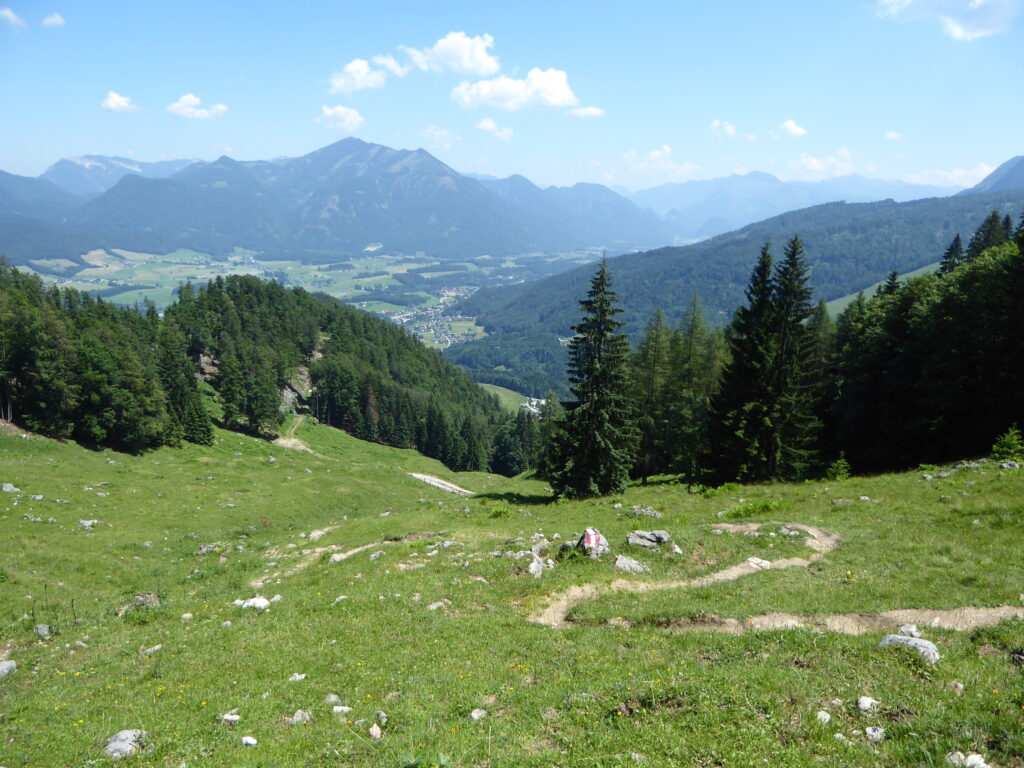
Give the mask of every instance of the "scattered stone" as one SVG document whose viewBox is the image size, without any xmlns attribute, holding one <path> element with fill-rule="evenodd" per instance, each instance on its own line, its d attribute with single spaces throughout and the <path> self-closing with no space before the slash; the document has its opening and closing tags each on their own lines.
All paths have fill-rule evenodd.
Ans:
<svg viewBox="0 0 1024 768">
<path fill-rule="evenodd" d="M 101 521 L 94 519 L 90 520 L 79 520 L 78 522 L 79 526 L 87 530 L 91 530 Z"/>
<path fill-rule="evenodd" d="M 472 721 L 477 722 L 481 720 L 487 716 L 487 711 L 481 708 L 477 708 L 472 710 L 469 716 Z"/>
<path fill-rule="evenodd" d="M 832 718 L 830 713 L 824 710 L 819 710 L 816 715 L 818 722 L 824 725 L 828 724 Z"/>
<path fill-rule="evenodd" d="M 375 561 L 386 554 L 386 552 L 382 550 L 377 550 L 369 556 L 370 561 Z"/>
<path fill-rule="evenodd" d="M 135 754 L 141 750 L 141 743 L 146 737 L 146 733 L 138 729 L 128 729 L 119 732 L 110 738 L 104 749 L 109 756 L 114 759 L 118 759 L 130 756 Z"/>
<path fill-rule="evenodd" d="M 867 712 L 873 710 L 880 702 L 868 696 L 861 696 L 858 700 L 857 705 L 858 709 L 863 712 Z"/>
<path fill-rule="evenodd" d="M 632 515 L 637 516 L 647 516 L 656 519 L 663 519 L 663 515 L 647 505 L 636 505 L 631 508 Z"/>
<path fill-rule="evenodd" d="M 959 751 L 948 753 L 945 759 L 947 764 L 951 766 L 963 766 L 967 768 L 989 768 L 989 765 L 979 753 L 970 753 L 966 755 Z"/>
<path fill-rule="evenodd" d="M 21 493 L 20 489 L 14 486 L 13 484 L 5 482 L 2 486 L 2 491 L 6 493 Z"/>
<path fill-rule="evenodd" d="M 336 694 L 332 694 L 325 695 L 324 700 L 324 704 L 336 704 L 340 703 L 340 697 Z"/>
<path fill-rule="evenodd" d="M 899 627 L 898 634 L 904 636 L 912 638 L 921 638 L 921 634 L 916 625 L 914 624 L 904 624 Z"/>
<path fill-rule="evenodd" d="M 257 746 L 257 741 L 254 737 L 250 736 L 245 736 L 241 738 L 241 743 L 245 746 L 249 747 L 253 747 Z"/>
<path fill-rule="evenodd" d="M 0 679 L 8 676 L 14 673 L 17 668 L 16 662 L 12 660 L 0 661 Z"/>
<path fill-rule="evenodd" d="M 260 596 L 256 596 L 245 600 L 235 600 L 232 604 L 243 609 L 250 609 L 258 611 L 266 610 L 270 607 L 271 601 L 264 597 Z"/>
<path fill-rule="evenodd" d="M 289 682 L 298 682 L 302 681 L 306 679 L 306 674 L 299 673 L 295 673 L 289 677 Z"/>
<path fill-rule="evenodd" d="M 1000 464 L 1000 469 L 1003 470 L 1020 469 L 1020 464 L 1015 461 L 1008 461 Z"/>
<path fill-rule="evenodd" d="M 193 618 L 193 614 L 191 613 L 185 613 L 181 615 L 181 620 L 186 623 L 190 622 Z"/>
<path fill-rule="evenodd" d="M 378 723 L 382 726 L 386 725 L 388 718 L 387 714 L 382 711 L 377 711 L 375 714 Z"/>
<path fill-rule="evenodd" d="M 902 635 L 887 635 L 880 643 L 881 647 L 900 645 L 911 647 L 915 649 L 927 664 L 933 665 L 937 663 L 941 658 L 937 648 L 934 643 L 917 637 L 909 637 Z"/>
<path fill-rule="evenodd" d="M 228 628 L 234 625 L 232 623 L 230 620 L 227 620 L 222 623 L 222 627 L 224 628 Z"/>
<path fill-rule="evenodd" d="M 30 500 L 35 501 L 41 501 L 45 498 L 41 495 L 35 494 L 37 495 L 32 495 L 30 496 Z"/>
<path fill-rule="evenodd" d="M 544 569 L 544 563 L 538 556 L 534 555 L 528 567 L 528 572 L 535 578 L 540 578 Z"/>
<path fill-rule="evenodd" d="M 830 502 L 834 505 L 841 505 L 850 504 L 854 502 L 850 499 L 841 498 L 839 499 L 834 499 Z"/>
<path fill-rule="evenodd" d="M 44 624 L 38 624 L 33 627 L 34 633 L 41 639 L 45 640 L 50 638 L 51 634 L 51 626 Z"/>
<path fill-rule="evenodd" d="M 747 560 L 748 565 L 758 570 L 767 570 L 772 568 L 771 562 L 757 557 L 749 557 Z"/>
<path fill-rule="evenodd" d="M 617 555 L 614 565 L 619 569 L 631 573 L 650 573 L 650 568 L 634 559 L 621 555 Z"/>
<path fill-rule="evenodd" d="M 149 657 L 154 655 L 162 649 L 162 644 L 157 644 L 149 648 L 143 649 L 140 654 L 144 657 Z"/>
<path fill-rule="evenodd" d="M 671 542 L 671 536 L 664 530 L 650 531 L 635 530 L 627 536 L 627 543 L 633 545 L 645 547 L 654 547 L 660 544 Z"/>
<path fill-rule="evenodd" d="M 333 604 L 336 604 L 335 605 L 348 599 L 348 595 L 339 595 L 338 597 L 334 599 Z"/>
<path fill-rule="evenodd" d="M 375 722 L 369 729 L 369 734 L 373 739 L 377 740 L 381 739 L 383 734 L 380 726 Z"/>
<path fill-rule="evenodd" d="M 271 597 L 269 603 L 275 603 L 280 602 L 283 598 L 283 596 L 279 594 L 275 594 L 272 598 Z"/>
<path fill-rule="evenodd" d="M 121 617 L 130 610 L 137 608 L 148 607 L 158 607 L 161 601 L 158 595 L 152 592 L 145 593 L 137 593 L 131 602 L 119 608 L 116 613 L 117 617 Z"/>
<path fill-rule="evenodd" d="M 273 464 L 277 462 L 277 460 L 275 457 L 271 456 L 272 457 L 268 457 L 267 462 L 269 464 Z"/>
<path fill-rule="evenodd" d="M 865 729 L 865 735 L 869 742 L 874 743 L 879 743 L 884 739 L 885 733 L 883 728 L 873 726 Z"/>
<path fill-rule="evenodd" d="M 581 549 L 591 558 L 596 559 L 610 551 L 607 540 L 596 528 L 591 527 L 587 527 L 584 533 L 577 542 L 577 548 Z"/>
<path fill-rule="evenodd" d="M 310 713 L 307 711 L 299 709 L 288 719 L 288 723 L 293 726 L 310 723 L 311 719 Z"/>
<path fill-rule="evenodd" d="M 350 713 L 352 711 L 352 707 L 343 705 L 337 705 L 332 708 L 332 713 L 336 715 L 342 715 Z"/>
<path fill-rule="evenodd" d="M 446 602 L 442 601 L 438 601 L 430 604 L 426 607 L 428 611 L 435 611 L 439 609 L 443 609 L 447 607 Z"/>
<path fill-rule="evenodd" d="M 849 741 L 845 735 L 839 732 L 834 734 L 835 740 L 842 743 L 846 743 Z"/>
<path fill-rule="evenodd" d="M 964 684 L 958 681 L 950 681 L 946 687 L 953 691 L 957 696 L 963 695 L 965 688 Z"/>
<path fill-rule="evenodd" d="M 237 708 L 235 708 L 221 716 L 221 721 L 227 724 L 234 724 L 240 721 L 240 716 Z"/>
<path fill-rule="evenodd" d="M 195 554 L 199 556 L 205 555 L 211 552 L 216 552 L 230 549 L 231 545 L 227 542 L 212 542 L 214 543 L 202 544 Z"/>
</svg>

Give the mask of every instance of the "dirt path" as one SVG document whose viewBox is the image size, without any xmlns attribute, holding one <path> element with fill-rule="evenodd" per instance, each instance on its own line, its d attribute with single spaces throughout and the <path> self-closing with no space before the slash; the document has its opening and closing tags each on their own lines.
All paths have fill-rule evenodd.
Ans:
<svg viewBox="0 0 1024 768">
<path fill-rule="evenodd" d="M 372 542 L 368 544 L 344 551 L 342 545 L 329 545 L 321 547 L 303 549 L 298 553 L 303 559 L 287 569 L 262 576 L 249 582 L 250 586 L 254 588 L 260 588 L 275 580 L 295 575 L 316 562 L 324 553 L 342 553 L 334 556 L 336 560 L 344 560 L 368 549 L 388 544 L 390 542 Z M 268 557 L 282 556 L 280 552 L 272 550 L 267 553 Z M 323 529 L 323 533 L 329 532 L 334 527 Z"/>
<path fill-rule="evenodd" d="M 462 488 L 454 484 L 432 475 L 410 472 L 409 475 L 442 490 L 458 495 L 465 496 L 473 495 L 473 492 Z"/>
<path fill-rule="evenodd" d="M 696 632 L 718 632 L 730 634 L 740 634 L 750 631 L 756 631 L 803 628 L 853 635 L 894 630 L 904 624 L 914 624 L 926 627 L 962 631 L 993 625 L 1010 618 L 1024 618 L 1024 607 L 1000 606 L 991 608 L 963 607 L 946 610 L 920 609 L 902 609 L 873 613 L 856 613 L 821 616 L 804 616 L 782 613 L 772 613 L 749 617 L 744 620 L 707 614 L 676 620 L 665 626 L 668 631 L 677 633 Z"/>
<path fill-rule="evenodd" d="M 695 632 L 714 632 L 737 634 L 753 631 L 805 628 L 851 635 L 892 630 L 906 624 L 962 631 L 996 624 L 1008 618 L 1024 618 L 1024 606 L 975 607 L 969 606 L 946 610 L 926 609 L 904 609 L 819 616 L 802 616 L 777 612 L 749 617 L 744 620 L 707 614 L 677 619 L 664 626 L 669 631 L 678 633 Z M 652 582 L 617 580 L 606 586 L 587 584 L 574 586 L 554 596 L 542 612 L 530 617 L 530 621 L 556 628 L 570 626 L 566 618 L 574 606 L 598 596 L 618 592 L 640 593 L 649 591 L 704 586 L 729 581 L 764 570 L 774 570 L 793 567 L 806 567 L 837 547 L 842 542 L 838 535 L 820 528 L 788 522 L 788 528 L 801 530 L 809 535 L 803 543 L 815 552 L 808 558 L 789 558 L 772 561 L 767 565 L 755 558 L 691 580 Z M 776 523 L 723 524 L 712 527 L 725 532 L 742 534 L 754 532 L 763 525 L 780 525 Z M 607 624 L 621 627 L 630 625 L 625 619 L 615 619 Z"/>
<path fill-rule="evenodd" d="M 307 452 L 321 459 L 332 460 L 331 458 L 318 453 L 314 451 L 302 440 L 295 435 L 296 431 L 304 421 L 306 417 L 305 415 L 296 415 L 291 423 L 279 437 L 272 441 L 272 444 L 282 447 Z"/>
<path fill-rule="evenodd" d="M 566 618 L 573 607 L 596 596 L 617 592 L 630 592 L 635 593 L 689 587 L 703 587 L 716 583 L 730 581 L 768 569 L 775 570 L 793 567 L 806 567 L 834 549 L 842 541 L 838 535 L 817 527 L 787 522 L 788 528 L 801 530 L 809 535 L 803 542 L 815 552 L 808 558 L 788 558 L 770 561 L 767 566 L 754 558 L 718 571 L 690 580 L 679 580 L 659 582 L 617 580 L 606 586 L 600 587 L 593 584 L 578 585 L 554 596 L 542 612 L 528 618 L 531 621 L 555 628 L 570 626 Z M 745 524 L 717 524 L 712 527 L 731 533 L 745 533 L 754 531 L 763 525 L 782 525 L 778 523 L 749 523 Z"/>
</svg>

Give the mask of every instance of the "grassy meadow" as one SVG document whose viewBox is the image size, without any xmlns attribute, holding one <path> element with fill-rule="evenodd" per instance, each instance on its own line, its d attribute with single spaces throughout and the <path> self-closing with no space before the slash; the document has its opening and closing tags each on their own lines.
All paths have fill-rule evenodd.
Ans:
<svg viewBox="0 0 1024 768">
<path fill-rule="evenodd" d="M 218 430 L 215 446 L 163 449 L 135 457 L 7 432 L 0 435 L 0 480 L 21 490 L 0 496 L 0 655 L 16 662 L 17 670 L 0 680 L 0 766 L 91 766 L 111 764 L 102 748 L 115 732 L 136 727 L 148 733 L 143 750 L 120 764 L 144 766 L 779 766 L 943 766 L 949 751 L 981 752 L 992 766 L 1024 767 L 1024 674 L 1011 653 L 1024 646 L 1023 620 L 966 631 L 920 626 L 944 658 L 931 668 L 909 649 L 878 647 L 885 630 L 854 635 L 799 629 L 731 634 L 680 630 L 710 615 L 740 619 L 775 611 L 804 616 L 966 606 L 1024 606 L 1024 473 L 984 465 L 927 481 L 920 472 L 804 484 L 732 487 L 701 495 L 668 481 L 632 487 L 622 497 L 550 504 L 543 482 L 473 473 L 456 474 L 417 453 L 368 444 L 306 420 L 294 432 L 311 450 L 299 451 Z M 813 555 L 803 536 L 784 536 L 779 523 L 816 525 L 841 537 L 840 545 L 806 567 L 764 570 L 710 586 L 623 592 L 608 588 L 618 579 L 655 583 L 699 577 L 756 557 L 769 560 Z M 607 536 L 613 552 L 598 561 L 568 555 L 535 579 L 512 553 L 530 549 L 534 533 L 558 537 L 544 559 L 592 524 Z M 565 629 L 530 622 L 552 597 L 583 584 L 595 585 L 595 595 L 572 606 Z M 635 528 L 669 530 L 683 554 L 626 545 L 624 536 Z M 430 473 L 476 493 L 456 497 L 408 475 Z M 720 523 L 765 522 L 761 537 L 711 531 Z M 612 567 L 617 553 L 646 563 L 650 574 L 626 575 Z M 232 605 L 257 595 L 282 597 L 264 612 Z M 151 592 L 160 604 L 118 609 Z M 633 506 L 651 506 L 663 519 L 632 515 Z M 860 695 L 879 700 L 875 711 L 858 711 Z M 880 743 L 864 737 L 869 726 L 885 728 Z M 309 723 L 288 723 L 299 709 L 309 712 Z M 220 717 L 236 708 L 241 719 L 228 725 Z M 36 624 L 50 624 L 51 637 L 39 639 Z M 383 711 L 380 740 L 369 732 Z"/>
</svg>

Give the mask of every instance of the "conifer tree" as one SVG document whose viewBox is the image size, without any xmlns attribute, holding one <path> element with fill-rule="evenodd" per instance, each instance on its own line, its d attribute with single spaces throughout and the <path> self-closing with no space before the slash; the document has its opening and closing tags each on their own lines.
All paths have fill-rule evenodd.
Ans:
<svg viewBox="0 0 1024 768">
<path fill-rule="evenodd" d="M 645 485 L 649 476 L 666 470 L 668 462 L 668 437 L 667 432 L 669 401 L 668 397 L 671 333 L 662 310 L 657 308 L 649 322 L 644 335 L 631 362 L 631 377 L 632 399 L 635 409 L 635 421 L 639 435 L 635 471 Z"/>
<path fill-rule="evenodd" d="M 555 392 L 548 391 L 541 406 L 538 428 L 537 443 L 536 474 L 540 478 L 550 480 L 558 468 L 559 457 L 558 452 L 563 436 L 563 428 L 565 413 Z"/>
<path fill-rule="evenodd" d="M 1006 232 L 1004 228 L 1004 221 L 997 210 L 993 210 L 986 218 L 972 237 L 968 245 L 966 255 L 966 261 L 973 261 L 984 251 L 1007 241 L 1011 233 Z"/>
<path fill-rule="evenodd" d="M 558 447 L 558 466 L 550 480 L 556 495 L 577 498 L 618 493 L 625 488 L 634 453 L 635 431 L 630 419 L 628 396 L 629 343 L 624 334 L 617 332 L 622 325 L 618 318 L 617 295 L 612 289 L 606 260 L 602 259 L 585 300 L 579 301 L 583 311 L 581 321 L 571 328 L 576 333 L 569 345 L 568 377 L 574 401 L 569 405 L 562 438 Z"/>
<path fill-rule="evenodd" d="M 940 264 L 938 271 L 939 274 L 946 274 L 951 272 L 963 263 L 965 259 L 960 233 L 957 233 L 947 249 Z"/>
<path fill-rule="evenodd" d="M 1021 254 L 1024 254 L 1024 212 L 1022 212 L 1020 222 L 1014 236 L 1015 241 Z"/>
<path fill-rule="evenodd" d="M 876 296 L 893 295 L 898 289 L 900 284 L 898 271 L 894 270 L 888 274 L 887 278 L 883 283 L 879 285 L 876 291 Z"/>
</svg>

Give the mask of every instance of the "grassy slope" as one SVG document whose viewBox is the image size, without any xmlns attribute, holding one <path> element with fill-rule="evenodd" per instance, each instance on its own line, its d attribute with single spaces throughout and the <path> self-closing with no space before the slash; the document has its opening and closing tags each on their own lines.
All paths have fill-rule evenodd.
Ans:
<svg viewBox="0 0 1024 768">
<path fill-rule="evenodd" d="M 404 765 L 409 759 L 466 766 L 625 765 L 635 750 L 651 765 L 941 765 L 946 751 L 980 749 L 1004 767 L 1024 752 L 1024 676 L 1010 664 L 1006 650 L 1024 645 L 1024 622 L 968 634 L 924 629 L 945 656 L 936 669 L 926 669 L 909 653 L 877 648 L 878 633 L 854 637 L 791 631 L 731 636 L 664 633 L 657 622 L 704 611 L 738 617 L 773 609 L 803 613 L 1019 603 L 1024 577 L 1019 541 L 1024 540 L 1024 476 L 987 469 L 927 482 L 915 474 L 809 484 L 741 488 L 705 500 L 669 483 L 631 489 L 622 498 L 545 505 L 543 484 L 478 474 L 454 474 L 418 454 L 358 442 L 342 433 L 305 423 L 297 431 L 324 459 L 219 431 L 216 447 L 158 451 L 140 457 L 90 452 L 73 445 L 0 435 L 0 479 L 23 490 L 0 499 L 0 640 L 8 642 L 19 670 L 0 682 L 0 754 L 4 766 L 104 764 L 102 745 L 116 730 L 139 727 L 150 733 L 150 747 L 130 765 Z M 651 580 L 699 575 L 754 556 L 805 555 L 800 540 L 708 535 L 717 512 L 736 506 L 740 498 L 775 500 L 782 508 L 756 518 L 817 524 L 842 535 L 843 545 L 807 570 L 770 571 L 704 589 L 607 596 L 576 606 L 573 628 L 557 631 L 524 621 L 553 592 L 581 582 L 608 582 L 620 575 L 605 561 L 566 561 L 537 581 L 521 571 L 527 562 L 489 556 L 492 550 L 525 548 L 535 530 L 568 538 L 590 523 L 599 526 L 620 553 L 625 532 L 637 527 L 666 527 L 683 547 L 683 557 L 630 552 L 654 569 Z M 324 553 L 303 571 L 254 591 L 249 580 L 294 566 L 303 547 L 336 545 L 342 550 L 420 532 L 437 534 L 418 541 L 391 541 L 330 565 Z M 430 472 L 478 492 L 473 499 L 456 498 L 406 476 L 405 471 Z M 888 738 L 878 746 L 838 743 L 832 735 L 885 726 Z M 142 590 L 158 592 L 164 604 L 116 618 L 114 610 Z M 242 611 L 229 603 L 258 593 L 284 596 L 264 616 Z M 196 557 L 200 543 L 241 544 L 246 551 Z M 377 709 L 389 713 L 382 741 L 371 741 L 366 731 Z M 881 714 L 859 715 L 853 703 L 865 693 L 882 701 Z M 666 514 L 661 522 L 625 514 L 632 504 L 649 504 Z M 333 716 L 322 698 L 332 692 L 355 709 L 345 717 Z M 61 634 L 42 643 L 31 632 L 33 623 L 50 622 Z M 283 720 L 300 708 L 312 712 L 312 724 L 290 727 Z M 243 719 L 237 726 L 221 725 L 218 716 L 237 707 Z M 430 558 L 426 545 L 447 539 L 459 543 Z M 833 506 L 830 499 L 862 495 L 881 500 Z M 298 534 L 337 524 L 314 545 Z M 632 630 L 606 626 L 617 615 L 638 622 Z M 629 718 L 614 714 L 624 700 L 640 710 Z M 92 533 L 77 526 L 81 517 L 103 520 Z M 814 720 L 821 707 L 834 714 L 827 729 Z M 491 713 L 477 724 L 467 717 L 476 706 Z M 945 687 L 953 679 L 967 685 L 961 698 Z M 240 746 L 245 733 L 260 740 L 256 749 Z M 448 609 L 427 611 L 428 603 L 450 599 Z M 164 647 L 147 659 L 139 651 L 159 643 Z M 59 522 L 32 523 L 26 512 Z M 402 571 L 398 563 L 427 565 Z"/>
<path fill-rule="evenodd" d="M 517 412 L 521 403 L 525 402 L 528 399 L 523 395 L 510 389 L 491 384 L 484 383 L 479 385 L 498 397 L 502 406 L 508 410 L 513 412 Z"/>
</svg>

